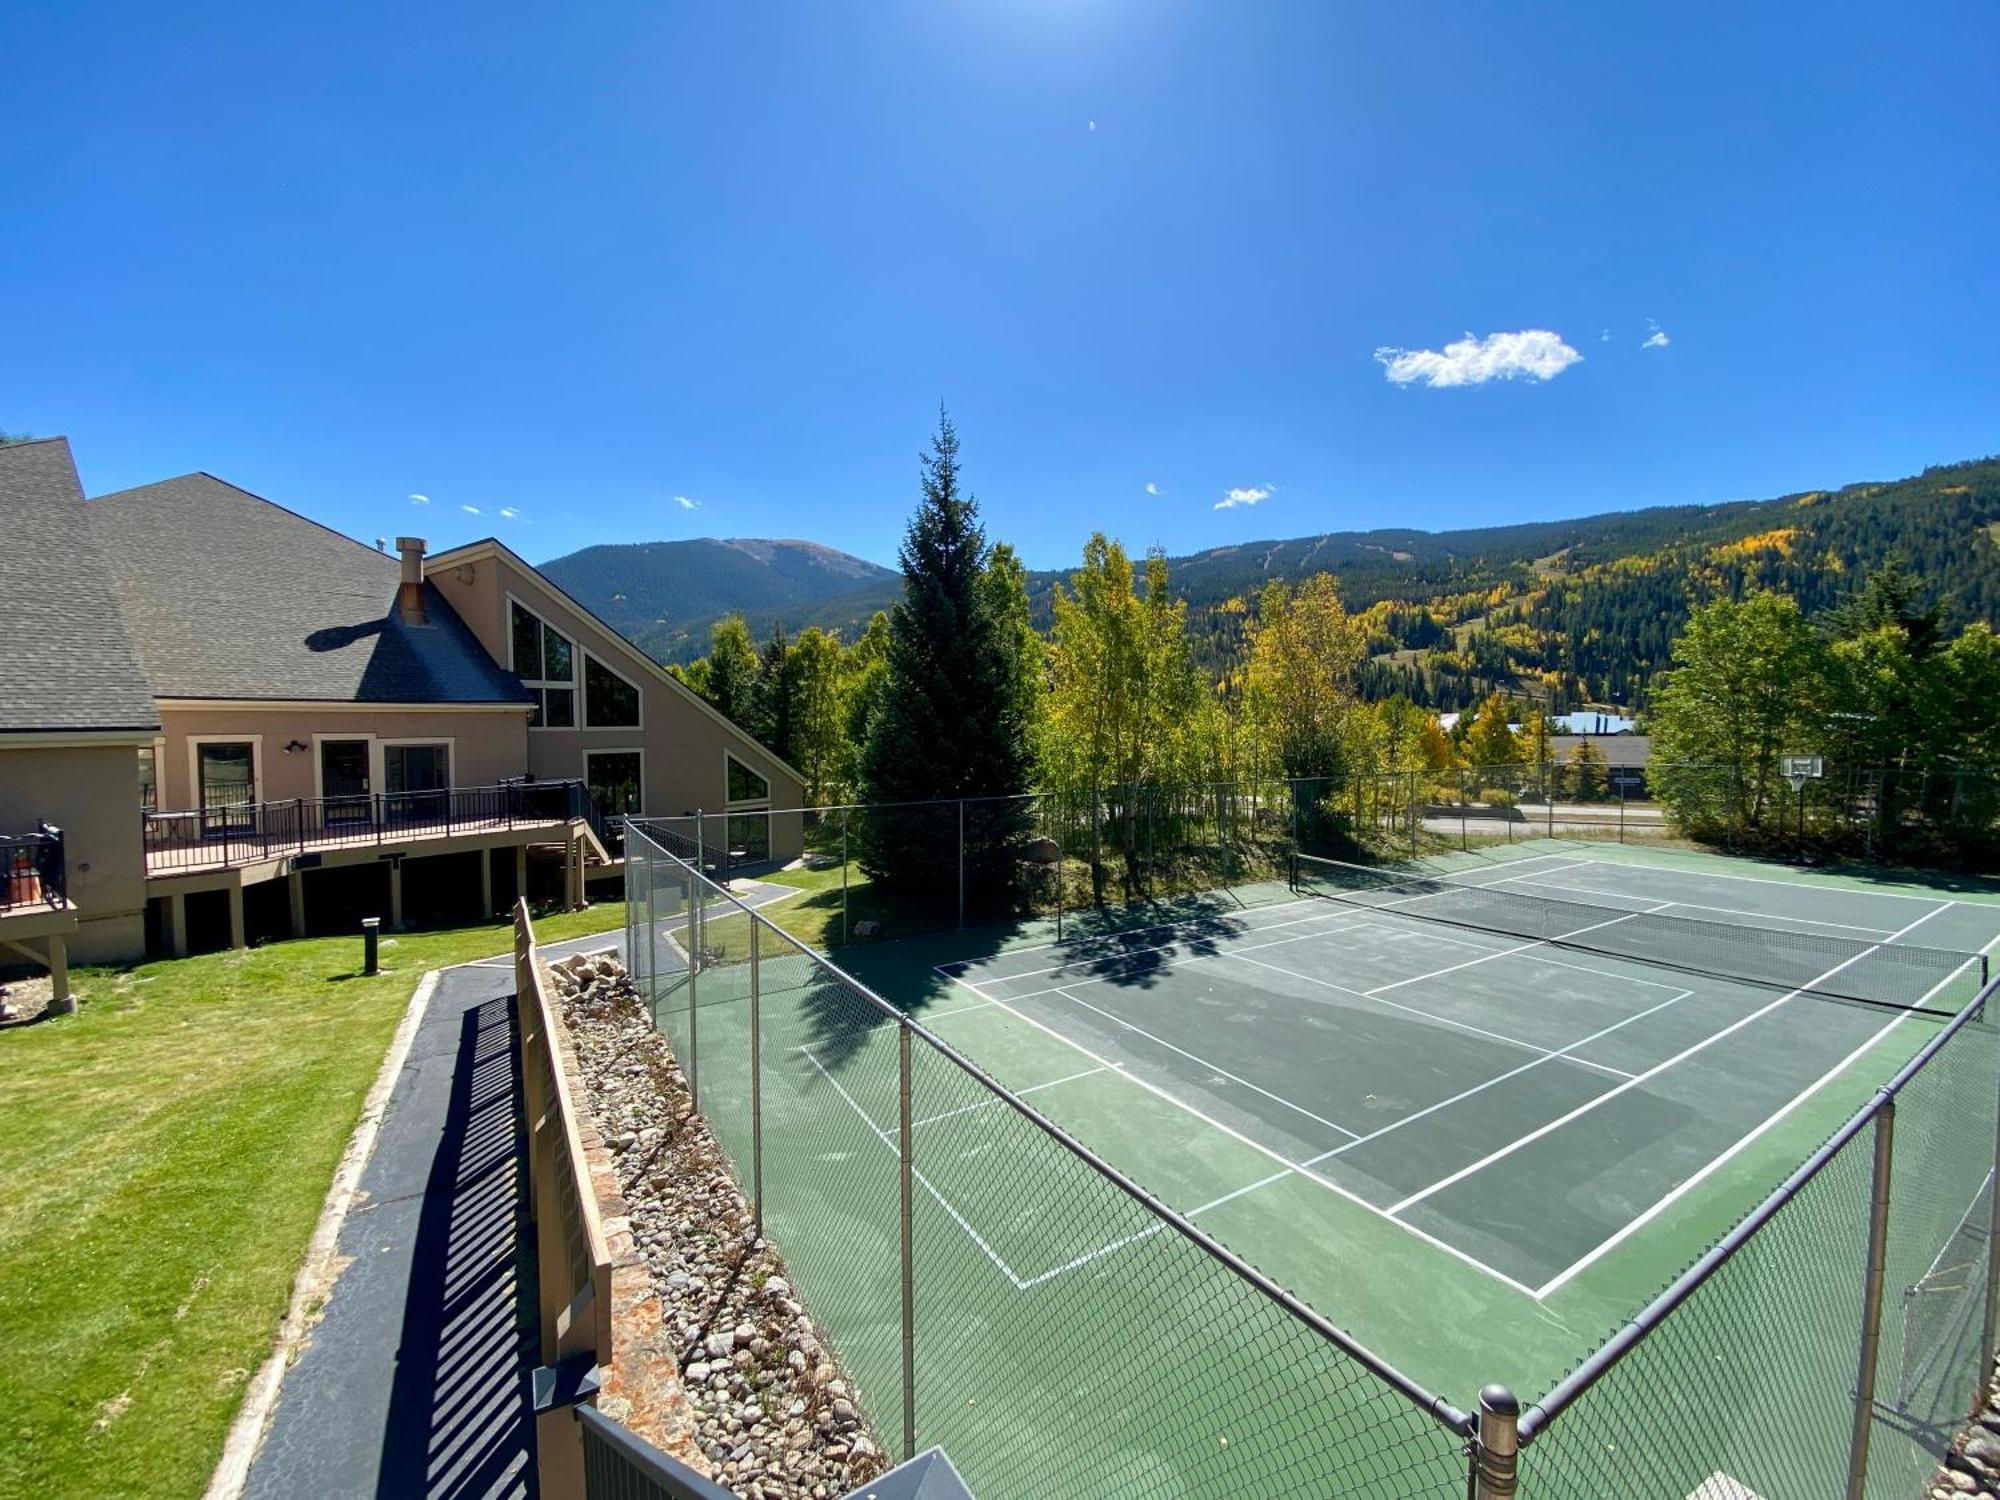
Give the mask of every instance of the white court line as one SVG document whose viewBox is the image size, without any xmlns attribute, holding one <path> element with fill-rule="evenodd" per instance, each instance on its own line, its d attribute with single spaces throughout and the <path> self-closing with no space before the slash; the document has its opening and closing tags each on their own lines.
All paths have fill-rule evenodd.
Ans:
<svg viewBox="0 0 2000 1500">
<path fill-rule="evenodd" d="M 1441 969 L 1379 986 L 1367 992 L 1370 998 L 1377 998 L 1383 992 L 1432 979 L 1499 958 L 1526 952 L 1548 944 L 1564 942 L 1583 934 L 1627 921 L 1636 916 L 1650 913 L 1628 912 L 1607 920 L 1593 923 L 1549 938 L 1539 939 L 1497 951 Z"/>
<path fill-rule="evenodd" d="M 1655 864 L 1612 858 L 1587 857 L 1583 863 L 1629 870 L 1682 875 L 1698 879 L 1725 879 L 1780 886 L 1793 890 L 1818 894 L 1940 902 L 1947 906 L 1990 907 L 1990 903 L 1961 901 L 1955 898 L 1896 891 L 1857 889 L 1853 887 L 1749 876 L 1727 872 L 1692 869 L 1677 865 Z"/>
<path fill-rule="evenodd" d="M 1427 1116 L 1556 1059 L 1566 1057 L 1574 1051 L 1691 997 L 1695 991 L 1682 990 L 1670 998 L 1619 1020 L 1560 1048 L 1421 1110 L 1397 1120 L 1359 1139 L 1308 1161 L 1307 1165 L 1336 1156 L 1386 1135 Z M 1584 1063 L 1588 1060 L 1576 1058 L 1571 1060 Z"/>
<path fill-rule="evenodd" d="M 1885 938 L 1890 930 L 1879 926 L 1845 923 L 1776 913 L 1760 912 L 1679 900 L 1668 900 L 1666 906 L 1756 919 L 1768 923 L 1792 923 L 1872 934 L 1877 939 Z M 1623 891 L 1568 885 L 1542 879 L 1537 875 L 1531 874 L 1489 884 L 1515 883 L 1532 885 L 1549 890 L 1643 902 L 1657 901 L 1661 898 Z"/>
<path fill-rule="evenodd" d="M 1572 1051 L 1691 996 L 1693 991 L 1681 991 L 1674 997 L 1628 1017 L 1552 1052 L 1396 1121 L 1368 1135 L 1306 1160 L 1301 1166 L 1312 1167 L 1510 1079 Z M 1186 1212 L 1184 1217 L 1193 1218 L 1295 1174 L 1291 1168 L 1279 1171 Z M 1029 1285 L 1142 1238 L 1152 1231 L 1144 1231 L 1087 1254 L 1070 1265 L 1030 1281 Z"/>
<path fill-rule="evenodd" d="M 912 1176 L 953 1220 L 999 1271 L 1019 1290 L 1025 1290 L 1026 1284 L 957 1210 L 943 1196 L 929 1181 L 921 1170 L 912 1167 Z M 885 1133 L 809 1049 L 802 1046 L 795 1049 L 805 1057 L 855 1112 L 890 1153 L 901 1161 L 901 1152 L 896 1142 Z"/>
<path fill-rule="evenodd" d="M 1906 1011 L 1893 1018 L 1835 1066 L 1747 1134 L 1597 1246 L 1537 1290 L 1537 1299 L 1551 1295 L 1672 1205 L 1775 1126 L 1909 1018 L 1915 1011 Z M 1927 992 L 1917 1004 L 1921 1005 L 1964 971 L 1969 960 Z M 1999 936 L 1979 951 L 1984 952 L 2000 943 Z"/>
<path fill-rule="evenodd" d="M 1319 898 L 1303 896 L 1263 906 L 1239 908 L 1235 911 L 1223 910 L 1134 927 L 1093 934 L 1072 936 L 1042 943 L 1005 948 L 991 956 L 1045 951 L 1084 944 L 1109 942 L 1118 938 L 1224 920 L 1234 920 L 1241 913 L 1278 911 L 1306 904 Z M 985 960 L 967 959 L 936 966 L 941 970 L 972 966 Z M 1251 924 L 1248 931 L 1264 930 Z"/>
<path fill-rule="evenodd" d="M 1405 1012 L 1485 1039 L 1514 1046 L 1545 1055 L 1554 1050 L 1534 1043 L 1370 993 L 1355 990 L 1313 975 L 1305 974 L 1236 953 L 1226 951 L 1212 956 L 1238 959 L 1256 966 L 1356 998 Z M 1623 1078 L 1632 1077 L 1626 1071 L 1583 1059 L 1575 1059 L 1582 1065 Z"/>
<path fill-rule="evenodd" d="M 1156 1223 L 1145 1228 L 1083 1253 L 1062 1265 L 1028 1279 L 1023 1285 L 1023 1290 L 1030 1289 L 1131 1245 L 1152 1237 L 1168 1228 L 1166 1223 Z M 1192 1220 L 1204 1213 L 1272 1183 L 1294 1175 L 1290 1168 L 1286 1168 L 1183 1213 L 1182 1217 Z"/>
<path fill-rule="evenodd" d="M 1016 1010 L 1003 1001 L 997 1003 L 1021 1020 L 1070 1047 L 1124 1079 L 1250 1149 L 1374 1215 L 1396 1225 L 1400 1229 L 1522 1294 L 1532 1296 L 1532 1291 L 1522 1283 L 1426 1231 L 1389 1216 L 1383 1209 L 1327 1178 L 1287 1159 L 1280 1153 L 1209 1116 L 1167 1090 L 1127 1070 L 1060 1031 Z M 954 983 L 968 983 L 954 976 L 949 976 Z"/>
<path fill-rule="evenodd" d="M 994 975 L 974 981 L 982 985 L 993 985 L 1015 980 L 1058 974 L 1100 963 L 1110 963 L 1151 953 L 1172 951 L 1182 946 L 1180 940 L 1094 956 L 1079 956 L 1053 966 Z M 1199 940 L 1212 940 L 1220 936 L 1252 936 L 1347 916 L 1351 908 L 1330 905 L 1326 910 L 1307 916 L 1249 927 L 1242 934 L 1196 935 Z M 962 977 L 949 971 L 972 968 L 979 960 L 962 960 L 934 966 L 949 977 Z"/>
<path fill-rule="evenodd" d="M 973 1112 L 995 1107 L 1005 1102 L 997 1098 L 989 1098 L 936 1114 L 912 1120 L 912 1129 Z M 1101 1066 L 1089 1069 L 1060 1078 L 1014 1090 L 1016 1096 L 1024 1096 L 1102 1073 L 1107 1070 Z"/>
<path fill-rule="evenodd" d="M 1827 970 L 1808 982 L 1612 1089 L 1392 1205 L 1388 1211 L 1391 1217 L 1518 1151 L 1654 1077 L 1784 1005 L 1883 946 L 1875 945 Z M 1946 908 L 1938 906 L 1891 936 L 1898 938 Z"/>
<path fill-rule="evenodd" d="M 1130 1031 L 1198 1064 L 1223 1078 L 1239 1084 L 1353 1140 L 1360 1140 L 1361 1133 L 1339 1124 L 1223 1068 L 1211 1061 L 1163 1039 L 1126 1020 L 1064 989 L 1059 991 L 1064 997 Z"/>
</svg>

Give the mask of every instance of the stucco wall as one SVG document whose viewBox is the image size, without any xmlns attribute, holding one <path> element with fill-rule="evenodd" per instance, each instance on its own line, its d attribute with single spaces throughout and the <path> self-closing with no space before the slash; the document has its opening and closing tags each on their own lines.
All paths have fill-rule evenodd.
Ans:
<svg viewBox="0 0 2000 1500">
<path fill-rule="evenodd" d="M 0 832 L 31 833 L 42 819 L 64 830 L 68 896 L 78 909 L 79 927 L 68 943 L 71 960 L 79 962 L 108 962 L 140 957 L 144 948 L 144 880 L 141 841 L 137 748 L 132 745 L 17 748 L 0 747 Z"/>
<path fill-rule="evenodd" d="M 304 706 L 263 708 L 162 709 L 163 745 L 158 754 L 160 807 L 164 810 L 192 809 L 198 805 L 192 746 L 199 739 L 250 740 L 257 745 L 257 800 L 271 801 L 317 797 L 320 757 L 316 739 L 371 739 L 378 741 L 450 741 L 450 771 L 454 787 L 486 786 L 529 770 L 525 707 L 400 711 Z M 380 783 L 380 745 L 370 753 L 375 769 L 371 790 L 387 790 Z M 296 742 L 308 748 L 288 751 L 285 747 Z"/>
<path fill-rule="evenodd" d="M 656 816 L 676 815 L 699 808 L 717 812 L 726 806 L 726 751 L 769 780 L 772 806 L 797 807 L 804 796 L 799 780 L 746 733 L 716 715 L 642 653 L 574 605 L 534 573 L 497 554 L 466 563 L 446 563 L 426 573 L 498 662 L 511 667 L 507 603 L 511 595 L 641 689 L 641 729 L 533 729 L 526 734 L 529 766 L 540 777 L 581 777 L 585 751 L 638 749 L 643 752 L 643 811 Z M 773 850 L 781 859 L 797 855 L 801 843 L 798 818 L 773 819 Z M 578 717 L 582 719 L 582 659 L 578 659 Z"/>
</svg>

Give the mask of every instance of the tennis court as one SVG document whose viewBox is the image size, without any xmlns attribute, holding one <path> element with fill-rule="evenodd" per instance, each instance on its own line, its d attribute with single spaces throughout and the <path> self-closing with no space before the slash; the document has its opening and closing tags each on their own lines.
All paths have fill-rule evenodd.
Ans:
<svg viewBox="0 0 2000 1500">
<path fill-rule="evenodd" d="M 1469 1372 L 1540 1391 L 1756 1201 L 1978 989 L 1981 953 L 2000 941 L 2000 908 L 1918 893 L 1734 873 L 1719 859 L 1652 864 L 1570 844 L 1414 878 L 1306 859 L 1288 891 L 1263 890 L 1163 924 L 938 959 L 936 941 L 858 952 L 855 968 L 929 1027 L 1190 1217 L 1433 1388 L 1463 1398 Z M 1126 1246 L 1113 1239 L 1050 1265 L 998 1255 L 1019 1291 L 1091 1267 L 1112 1272 Z M 927 1154 L 986 1155 L 977 1108 L 918 1119 Z M 970 1203 L 951 1206 L 995 1253 L 1032 1206 Z"/>
</svg>

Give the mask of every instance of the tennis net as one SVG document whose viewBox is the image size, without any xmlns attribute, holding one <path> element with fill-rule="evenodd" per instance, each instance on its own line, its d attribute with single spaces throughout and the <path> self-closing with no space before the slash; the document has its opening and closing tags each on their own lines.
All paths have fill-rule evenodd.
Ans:
<svg viewBox="0 0 2000 1500">
<path fill-rule="evenodd" d="M 1703 975 L 1863 1003 L 1951 1015 L 1987 976 L 1987 956 L 1897 943 L 1871 942 L 1765 926 L 1760 927 L 1540 896 L 1523 891 L 1467 883 L 1444 876 L 1393 871 L 1342 860 L 1294 854 L 1291 884 L 1297 892 L 1372 910 Z"/>
</svg>

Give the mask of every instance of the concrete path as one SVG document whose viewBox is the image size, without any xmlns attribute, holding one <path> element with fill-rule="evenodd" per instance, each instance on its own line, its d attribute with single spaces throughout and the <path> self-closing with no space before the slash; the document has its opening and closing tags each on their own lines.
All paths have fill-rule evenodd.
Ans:
<svg viewBox="0 0 2000 1500">
<path fill-rule="evenodd" d="M 529 1372 L 535 1363 L 531 1249 L 520 1232 L 525 1199 L 525 1153 L 514 1039 L 511 969 L 480 965 L 443 970 L 401 1073 L 360 1184 L 365 1199 L 346 1217 L 338 1242 L 345 1265 L 309 1343 L 285 1379 L 270 1429 L 253 1464 L 245 1494 L 252 1500 L 314 1500 L 319 1497 L 444 1500 L 532 1497 L 536 1490 Z"/>
</svg>

